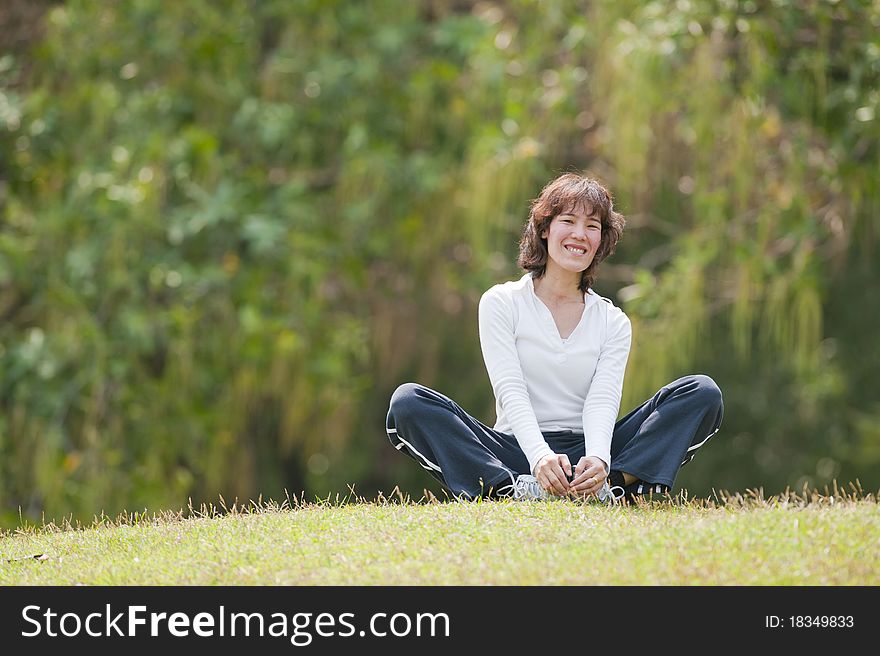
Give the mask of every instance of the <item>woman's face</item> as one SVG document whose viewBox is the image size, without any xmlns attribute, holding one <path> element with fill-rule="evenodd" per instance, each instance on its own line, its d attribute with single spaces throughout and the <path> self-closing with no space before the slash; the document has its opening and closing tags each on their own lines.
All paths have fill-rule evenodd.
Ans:
<svg viewBox="0 0 880 656">
<path fill-rule="evenodd" d="M 572 272 L 581 272 L 588 268 L 592 262 L 601 242 L 601 222 L 598 215 L 590 213 L 592 208 L 581 206 L 567 210 L 553 218 L 549 226 L 540 235 L 546 239 L 550 259 L 559 267 Z"/>
</svg>

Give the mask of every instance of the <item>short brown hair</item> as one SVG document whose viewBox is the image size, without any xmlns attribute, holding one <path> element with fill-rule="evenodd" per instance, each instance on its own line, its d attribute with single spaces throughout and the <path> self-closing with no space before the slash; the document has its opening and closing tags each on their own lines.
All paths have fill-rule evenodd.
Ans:
<svg viewBox="0 0 880 656">
<path fill-rule="evenodd" d="M 586 206 L 599 216 L 602 228 L 600 244 L 589 267 L 582 272 L 579 289 L 585 293 L 595 281 L 599 264 L 613 253 L 622 234 L 625 223 L 625 217 L 613 209 L 612 196 L 604 186 L 594 179 L 573 173 L 566 173 L 549 182 L 538 197 L 532 201 L 530 213 L 522 234 L 517 266 L 532 272 L 539 278 L 545 274 L 548 256 L 547 241 L 540 236 L 556 216 L 575 207 Z"/>
</svg>

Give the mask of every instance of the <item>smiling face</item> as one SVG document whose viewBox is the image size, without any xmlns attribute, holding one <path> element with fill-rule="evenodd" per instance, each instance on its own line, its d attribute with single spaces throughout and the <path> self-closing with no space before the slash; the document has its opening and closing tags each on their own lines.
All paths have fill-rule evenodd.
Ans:
<svg viewBox="0 0 880 656">
<path fill-rule="evenodd" d="M 578 273 L 589 267 L 600 245 L 602 233 L 602 225 L 598 214 L 592 212 L 592 208 L 581 205 L 566 210 L 554 217 L 548 227 L 541 233 L 541 237 L 546 239 L 549 258 L 547 267 L 556 266 L 569 272 Z"/>
<path fill-rule="evenodd" d="M 570 280 L 577 279 L 577 290 L 586 293 L 595 282 L 599 265 L 614 252 L 625 225 L 625 217 L 614 210 L 611 195 L 605 187 L 595 179 L 575 173 L 564 173 L 546 184 L 538 197 L 531 202 L 528 219 L 523 229 L 517 265 L 539 279 L 549 272 L 556 281 L 554 285 L 557 290 L 563 290 Z"/>
</svg>

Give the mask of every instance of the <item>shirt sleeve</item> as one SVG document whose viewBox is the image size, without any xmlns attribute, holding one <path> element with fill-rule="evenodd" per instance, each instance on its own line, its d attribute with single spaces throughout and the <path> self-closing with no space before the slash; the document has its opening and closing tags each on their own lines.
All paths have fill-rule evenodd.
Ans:
<svg viewBox="0 0 880 656">
<path fill-rule="evenodd" d="M 610 450 L 613 431 L 619 410 L 625 371 L 631 344 L 631 322 L 623 312 L 616 308 L 609 308 L 606 338 L 600 350 L 597 366 L 584 403 L 583 416 L 585 447 L 585 455 L 598 457 L 606 463 L 606 468 L 610 468 L 611 462 Z"/>
<path fill-rule="evenodd" d="M 495 286 L 482 295 L 479 305 L 479 334 L 482 353 L 496 400 L 503 409 L 519 445 L 526 456 L 532 473 L 540 459 L 553 453 L 541 433 L 529 396 L 515 344 L 513 309 Z"/>
</svg>

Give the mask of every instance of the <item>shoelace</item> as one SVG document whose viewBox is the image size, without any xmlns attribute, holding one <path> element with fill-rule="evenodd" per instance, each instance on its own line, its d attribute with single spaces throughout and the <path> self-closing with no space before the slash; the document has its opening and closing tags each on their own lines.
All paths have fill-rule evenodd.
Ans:
<svg viewBox="0 0 880 656">
<path fill-rule="evenodd" d="M 618 504 L 620 500 L 625 494 L 624 488 L 620 486 L 609 486 L 606 481 L 600 491 L 601 499 L 612 505 Z"/>
</svg>

